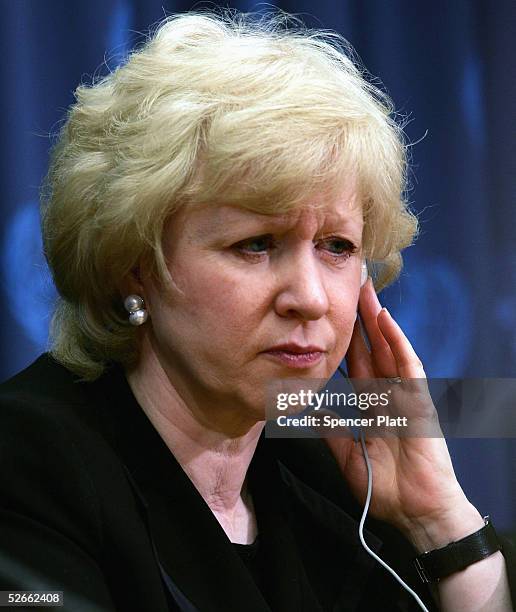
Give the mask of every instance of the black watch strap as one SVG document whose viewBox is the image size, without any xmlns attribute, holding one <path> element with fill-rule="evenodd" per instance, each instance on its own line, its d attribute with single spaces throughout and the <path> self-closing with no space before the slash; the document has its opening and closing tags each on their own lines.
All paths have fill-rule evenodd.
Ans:
<svg viewBox="0 0 516 612">
<path fill-rule="evenodd" d="M 435 582 L 467 567 L 502 549 L 502 547 L 495 530 L 487 515 L 484 519 L 485 525 L 480 530 L 446 546 L 442 548 L 426 552 L 415 558 L 414 563 L 422 580 L 426 583 Z"/>
</svg>

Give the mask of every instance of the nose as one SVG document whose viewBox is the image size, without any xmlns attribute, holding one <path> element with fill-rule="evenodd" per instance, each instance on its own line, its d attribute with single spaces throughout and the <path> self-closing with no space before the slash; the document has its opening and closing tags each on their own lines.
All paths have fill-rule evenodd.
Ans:
<svg viewBox="0 0 516 612">
<path fill-rule="evenodd" d="M 288 261 L 283 262 L 277 273 L 279 287 L 276 294 L 274 307 L 278 315 L 285 317 L 298 318 L 304 320 L 318 320 L 327 313 L 329 306 L 329 300 L 322 276 L 322 271 L 318 260 L 312 249 L 309 248 L 295 255 L 290 256 Z"/>
</svg>

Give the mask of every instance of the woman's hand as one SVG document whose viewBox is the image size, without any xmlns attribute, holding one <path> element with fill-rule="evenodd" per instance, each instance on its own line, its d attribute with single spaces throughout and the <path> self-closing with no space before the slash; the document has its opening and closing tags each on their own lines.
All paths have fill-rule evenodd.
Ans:
<svg viewBox="0 0 516 612">
<path fill-rule="evenodd" d="M 370 379 L 391 378 L 412 379 L 413 383 L 390 384 L 396 403 L 403 408 L 396 413 L 406 415 L 409 426 L 402 437 L 387 435 L 368 438 L 365 430 L 367 448 L 373 471 L 373 489 L 370 512 L 374 517 L 389 522 L 406 534 L 421 551 L 442 546 L 477 530 L 484 525 L 481 515 L 467 500 L 455 476 L 448 449 L 438 427 L 437 414 L 428 390 L 423 366 L 407 338 L 387 310 L 381 308 L 370 278 L 360 292 L 359 312 L 368 337 L 371 349 L 367 348 L 357 318 L 346 358 L 350 379 Z M 349 486 L 360 502 L 364 503 L 367 491 L 367 470 L 361 446 L 352 439 L 344 436 L 325 438 L 334 455 Z M 409 433 L 415 423 L 420 431 L 431 431 L 435 437 L 417 437 Z"/>
</svg>

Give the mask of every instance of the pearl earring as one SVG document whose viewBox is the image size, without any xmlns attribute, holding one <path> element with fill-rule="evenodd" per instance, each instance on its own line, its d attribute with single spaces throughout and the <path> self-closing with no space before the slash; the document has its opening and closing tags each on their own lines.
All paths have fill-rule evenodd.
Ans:
<svg viewBox="0 0 516 612">
<path fill-rule="evenodd" d="M 148 317 L 148 311 L 144 307 L 144 301 L 141 296 L 132 294 L 127 297 L 124 301 L 124 305 L 125 309 L 129 312 L 129 320 L 130 324 L 135 326 L 139 326 L 145 323 Z"/>
</svg>

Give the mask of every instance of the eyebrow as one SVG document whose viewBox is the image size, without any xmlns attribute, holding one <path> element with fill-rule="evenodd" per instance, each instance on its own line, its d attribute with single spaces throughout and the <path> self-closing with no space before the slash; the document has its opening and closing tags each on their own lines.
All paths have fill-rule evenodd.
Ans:
<svg viewBox="0 0 516 612">
<path fill-rule="evenodd" d="M 269 215 L 234 206 L 218 207 L 217 213 L 222 213 L 223 210 L 229 210 L 229 215 L 224 218 L 220 218 L 220 214 L 215 215 L 200 225 L 195 232 L 195 236 L 200 239 L 207 237 L 212 236 L 221 230 L 227 229 L 234 226 L 235 231 L 244 230 L 251 232 L 255 231 L 252 225 L 262 224 L 278 230 L 282 229 L 286 229 L 294 224 L 291 214 L 287 213 L 276 215 Z M 346 215 L 334 213 L 335 218 L 327 222 L 330 223 L 356 229 L 362 229 L 362 224 L 358 227 L 358 220 L 353 219 Z M 245 227 L 246 223 L 252 227 Z"/>
<path fill-rule="evenodd" d="M 270 215 L 235 207 L 229 207 L 227 208 L 236 213 L 237 221 L 241 218 L 244 223 L 248 220 L 252 222 L 257 221 L 280 226 L 292 224 L 292 214 L 290 213 L 276 214 Z M 353 224 L 353 225 L 357 222 L 347 214 L 336 213 L 334 210 L 331 216 L 333 218 L 328 221 L 332 223 Z M 227 224 L 228 220 L 227 219 L 223 221 L 219 220 L 218 224 L 223 225 Z M 324 221 L 326 221 L 330 215 L 326 214 Z M 359 220 L 363 220 L 361 216 Z"/>
<path fill-rule="evenodd" d="M 217 213 L 204 221 L 199 225 L 195 233 L 195 237 L 202 238 L 212 235 L 222 229 L 226 229 L 230 226 L 252 222 L 266 221 L 270 223 L 278 223 L 276 215 L 266 215 L 233 206 L 226 206 L 216 208 Z M 223 210 L 230 210 L 229 217 L 221 218 L 221 214 Z"/>
</svg>

